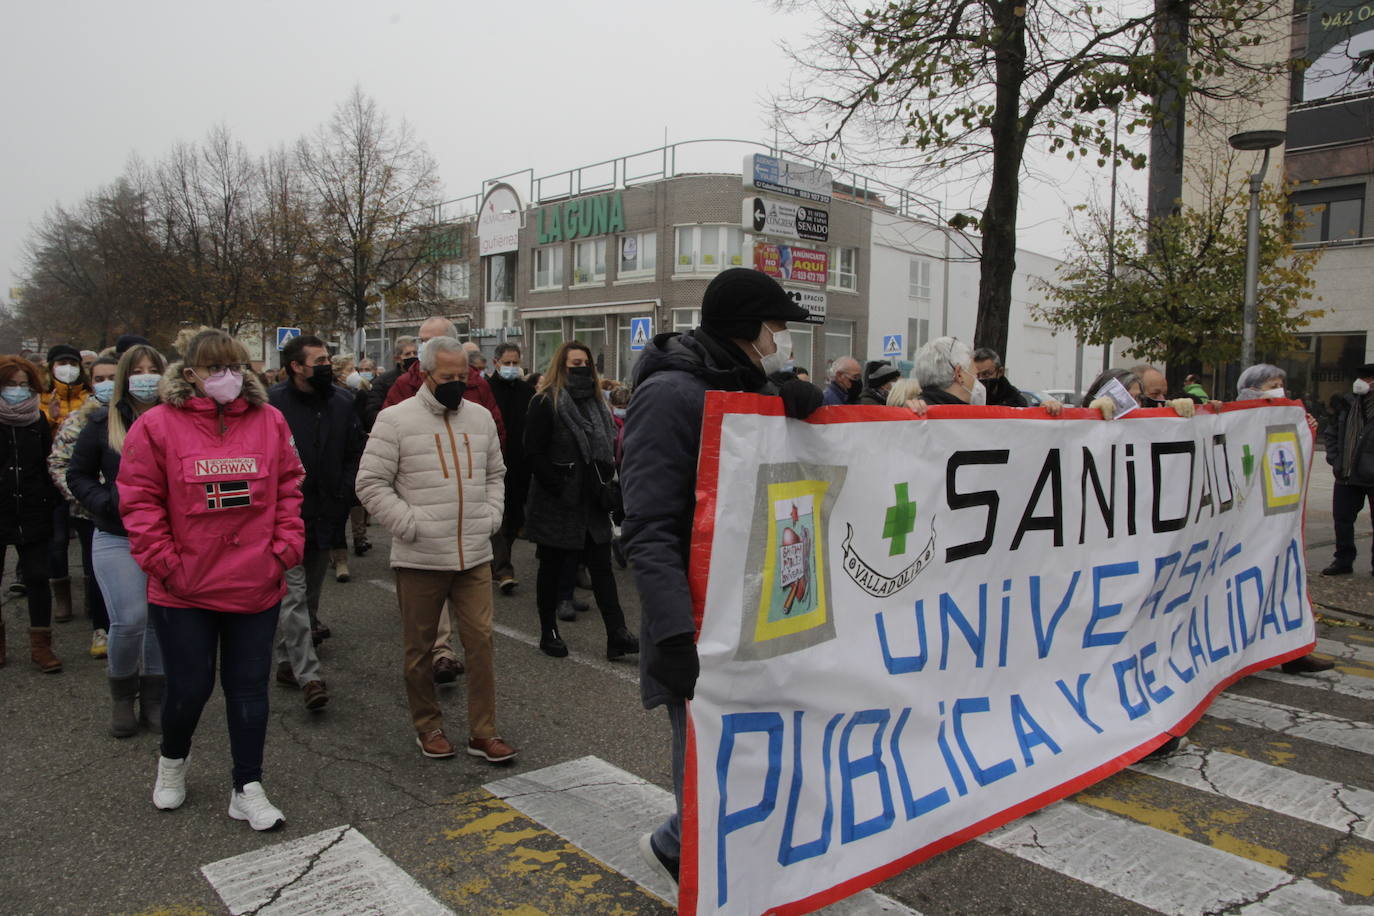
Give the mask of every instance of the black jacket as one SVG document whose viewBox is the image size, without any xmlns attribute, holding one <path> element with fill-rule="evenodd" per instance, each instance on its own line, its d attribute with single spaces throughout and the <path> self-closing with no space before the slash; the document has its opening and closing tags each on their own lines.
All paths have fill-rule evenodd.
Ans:
<svg viewBox="0 0 1374 916">
<path fill-rule="evenodd" d="M 0 543 L 18 545 L 47 539 L 51 536 L 53 511 L 61 498 L 48 473 L 47 457 L 51 447 L 51 433 L 47 419 L 41 413 L 36 421 L 25 426 L 11 426 L 0 424 Z"/>
<path fill-rule="evenodd" d="M 634 372 L 634 389 L 624 429 L 621 475 L 626 516 L 622 530 L 625 548 L 641 601 L 641 698 L 647 709 L 675 698 L 668 690 L 647 674 L 660 642 L 671 637 L 695 633 L 693 606 L 688 580 L 689 554 L 694 515 L 697 464 L 706 392 L 712 390 L 745 391 L 773 394 L 777 391 L 756 367 L 744 364 L 698 329 L 690 334 L 659 334 L 641 355 Z"/>
<path fill-rule="evenodd" d="M 967 402 L 961 400 L 957 397 L 941 389 L 933 388 L 923 388 L 919 397 L 929 405 L 944 405 L 967 406 Z"/>
<path fill-rule="evenodd" d="M 328 549 L 343 531 L 354 496 L 355 480 L 364 444 L 362 429 L 354 409 L 353 392 L 335 385 L 329 398 L 300 391 L 288 380 L 273 386 L 268 393 L 269 403 L 282 412 L 292 432 L 295 446 L 306 472 L 302 487 L 303 496 L 302 515 L 306 525 L 307 547 Z"/>
<path fill-rule="evenodd" d="M 1024 396 L 1016 386 L 1004 376 L 983 382 L 987 395 L 986 405 L 1023 408 L 1030 406 Z"/>
<path fill-rule="evenodd" d="M 122 457 L 108 446 L 108 408 L 102 407 L 92 412 L 74 445 L 67 472 L 67 485 L 82 507 L 90 513 L 97 528 L 112 535 L 128 537 L 119 513 L 119 501 L 116 483 Z M 122 401 L 119 405 L 127 431 L 136 419 L 129 404 Z"/>
<path fill-rule="evenodd" d="M 362 423 L 365 430 L 370 431 L 378 414 L 383 408 L 389 389 L 404 372 L 400 367 L 396 367 L 374 379 L 368 392 L 362 418 Z"/>
<path fill-rule="evenodd" d="M 581 550 L 588 539 L 597 544 L 609 544 L 611 536 L 610 514 L 600 500 L 601 478 L 609 481 L 615 470 L 613 464 L 595 468 L 586 462 L 548 394 L 542 392 L 529 402 L 524 431 L 523 444 L 530 475 L 524 525 L 526 537 L 537 544 L 565 550 Z M 606 423 L 612 422 L 607 410 Z"/>
<path fill-rule="evenodd" d="M 869 405 L 886 406 L 886 394 L 867 387 L 862 390 L 858 402 L 861 405 Z"/>
<path fill-rule="evenodd" d="M 524 379 L 508 380 L 500 378 L 499 374 L 491 374 L 487 379 L 503 420 L 505 431 L 504 456 L 506 463 L 506 528 L 513 531 L 518 529 L 524 522 L 524 505 L 529 486 L 530 474 L 524 446 L 527 413 L 535 390 L 533 385 Z"/>
<path fill-rule="evenodd" d="M 1374 398 L 1374 392 L 1363 396 L 1347 393 L 1336 396 L 1339 404 L 1334 404 L 1333 416 L 1322 431 L 1322 439 L 1328 464 L 1332 467 L 1336 480 L 1350 485 L 1374 487 L 1374 422 L 1366 422 L 1360 431 L 1359 440 L 1355 453 L 1354 468 L 1343 467 L 1347 441 L 1351 433 L 1349 421 L 1353 410 L 1362 409 L 1364 398 Z"/>
</svg>

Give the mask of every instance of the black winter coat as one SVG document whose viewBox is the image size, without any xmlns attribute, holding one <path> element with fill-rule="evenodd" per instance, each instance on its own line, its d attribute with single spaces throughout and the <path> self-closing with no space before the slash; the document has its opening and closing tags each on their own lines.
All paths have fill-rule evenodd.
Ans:
<svg viewBox="0 0 1374 916">
<path fill-rule="evenodd" d="M 97 528 L 109 534 L 128 537 L 120 516 L 118 494 L 116 484 L 122 456 L 108 446 L 108 407 L 103 407 L 92 412 L 74 445 L 67 472 L 67 485 L 82 507 L 90 513 Z M 127 431 L 135 420 L 131 406 L 122 401 L 119 405 Z"/>
<path fill-rule="evenodd" d="M 1323 430 L 1322 437 L 1328 463 L 1333 469 L 1336 480 L 1342 483 L 1358 486 L 1374 487 L 1374 422 L 1366 422 L 1360 431 L 1360 439 L 1356 449 L 1354 467 L 1348 468 L 1343 466 L 1347 440 L 1351 433 L 1349 421 L 1353 410 L 1363 409 L 1363 398 L 1374 398 L 1374 393 L 1361 396 L 1350 393 L 1338 395 L 1339 404 L 1331 420 Z"/>
<path fill-rule="evenodd" d="M 535 391 L 534 386 L 524 379 L 511 381 L 500 378 L 498 373 L 487 377 L 503 421 L 505 430 L 504 456 L 506 463 L 506 528 L 516 530 L 523 524 L 525 500 L 529 489 L 530 472 L 524 445 L 524 437 L 529 407 Z"/>
<path fill-rule="evenodd" d="M 688 334 L 659 334 L 636 363 L 634 390 L 624 428 L 621 474 L 626 517 L 622 529 L 624 546 L 641 600 L 641 700 L 648 709 L 676 698 L 647 673 L 662 640 L 696 631 L 688 578 L 689 556 L 694 515 L 697 464 L 706 393 L 711 390 L 746 391 L 775 395 L 776 390 L 757 368 L 732 362 L 728 353 L 698 330 Z"/>
<path fill-rule="evenodd" d="M 47 419 L 40 414 L 37 420 L 25 426 L 11 426 L 0 424 L 0 543 L 11 545 L 27 544 L 47 539 L 51 536 L 53 510 L 62 499 L 48 473 L 47 459 L 52 439 Z"/>
<path fill-rule="evenodd" d="M 558 414 L 549 395 L 541 392 L 528 403 L 523 441 L 525 456 L 531 476 L 525 508 L 525 536 L 534 543 L 563 550 L 581 550 L 589 538 L 595 544 L 609 544 L 612 534 L 609 514 L 600 501 L 601 478 L 609 480 L 615 469 L 609 465 L 598 469 L 584 460 L 573 437 Z"/>
<path fill-rule="evenodd" d="M 391 387 L 403 373 L 402 369 L 396 367 L 375 378 L 368 392 L 362 420 L 364 430 L 370 431 L 379 413 L 383 408 L 387 395 Z"/>
<path fill-rule="evenodd" d="M 291 430 L 295 446 L 306 472 L 302 487 L 302 515 L 306 528 L 306 547 L 329 549 L 344 532 L 349 511 L 354 500 L 354 485 L 364 445 L 362 429 L 354 407 L 353 392 L 335 385 L 328 398 L 300 391 L 288 380 L 273 386 L 268 393 L 269 403 L 282 412 Z"/>
</svg>

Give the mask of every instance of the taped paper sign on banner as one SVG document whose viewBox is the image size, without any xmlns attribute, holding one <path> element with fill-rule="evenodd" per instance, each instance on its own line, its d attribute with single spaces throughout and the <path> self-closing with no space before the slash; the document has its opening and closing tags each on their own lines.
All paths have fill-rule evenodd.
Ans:
<svg viewBox="0 0 1374 916">
<path fill-rule="evenodd" d="M 924 421 L 884 408 L 825 408 L 806 422 L 785 419 L 778 398 L 711 392 L 704 421 L 692 573 L 701 671 L 690 713 L 680 904 L 683 913 L 800 913 L 819 908 L 966 840 L 1083 788 L 1124 767 L 1197 720 L 1217 691 L 1244 674 L 1305 653 L 1315 640 L 1301 541 L 1302 507 L 1313 443 L 1301 406 L 1283 401 L 1228 406 L 1184 421 L 1168 409 L 1142 409 L 1112 424 L 1083 409 L 1052 421 L 1039 409 L 1010 418 L 997 408 L 933 407 Z"/>
</svg>

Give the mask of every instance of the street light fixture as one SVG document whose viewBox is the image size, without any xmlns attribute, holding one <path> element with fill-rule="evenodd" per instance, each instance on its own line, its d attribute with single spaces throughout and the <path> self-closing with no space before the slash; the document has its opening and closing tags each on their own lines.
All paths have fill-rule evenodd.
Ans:
<svg viewBox="0 0 1374 916">
<path fill-rule="evenodd" d="M 1280 130 L 1254 130 L 1236 133 L 1227 138 L 1230 146 L 1239 151 L 1263 151 L 1264 155 L 1259 170 L 1249 176 L 1250 198 L 1247 219 L 1247 242 L 1241 366 L 1245 368 L 1254 364 L 1257 317 L 1257 298 L 1259 246 L 1260 192 L 1268 168 L 1271 149 L 1284 143 L 1287 134 Z"/>
</svg>

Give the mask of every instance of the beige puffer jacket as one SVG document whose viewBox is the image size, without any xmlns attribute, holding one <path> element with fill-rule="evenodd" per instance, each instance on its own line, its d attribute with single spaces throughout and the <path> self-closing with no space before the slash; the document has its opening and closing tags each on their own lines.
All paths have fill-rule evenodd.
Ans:
<svg viewBox="0 0 1374 916">
<path fill-rule="evenodd" d="M 490 537 L 500 527 L 503 515 L 505 468 L 496 427 L 490 412 L 479 404 L 465 400 L 458 411 L 446 411 L 423 385 L 415 396 L 380 412 L 368 440 L 355 482 L 358 500 L 393 536 L 390 562 L 393 567 L 446 571 L 466 570 L 492 560 Z"/>
</svg>

